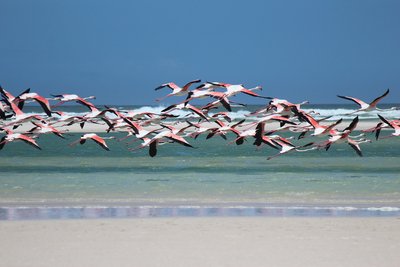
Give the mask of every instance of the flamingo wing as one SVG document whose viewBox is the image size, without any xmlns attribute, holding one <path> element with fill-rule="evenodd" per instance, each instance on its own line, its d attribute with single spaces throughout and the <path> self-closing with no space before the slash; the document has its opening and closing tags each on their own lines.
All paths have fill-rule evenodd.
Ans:
<svg viewBox="0 0 400 267">
<path fill-rule="evenodd" d="M 92 107 L 94 107 L 94 105 L 90 102 L 87 101 L 82 98 L 78 98 L 80 99 L 76 100 L 76 102 L 85 106 L 89 108 Z"/>
<path fill-rule="evenodd" d="M 22 134 L 21 133 L 18 137 L 18 139 L 19 139 L 32 146 L 40 150 L 42 149 L 38 146 L 38 145 L 33 138 L 27 136 Z"/>
<path fill-rule="evenodd" d="M 5 141 L 6 137 L 7 136 L 3 136 L 1 140 L 0 141 L 0 150 L 3 149 L 3 148 L 6 143 L 6 139 Z"/>
<path fill-rule="evenodd" d="M 178 86 L 174 83 L 172 82 L 168 82 L 170 83 L 166 83 L 159 86 L 154 89 L 154 90 L 158 90 L 163 88 L 166 87 L 167 87 L 173 90 L 177 88 L 179 88 L 179 86 Z"/>
<path fill-rule="evenodd" d="M 167 135 L 166 137 L 172 140 L 173 141 L 185 146 L 190 147 L 194 147 L 191 145 L 182 137 L 171 133 L 172 134 Z"/>
<path fill-rule="evenodd" d="M 199 109 L 193 106 L 194 105 L 187 104 L 186 107 L 195 113 L 199 116 L 207 121 L 209 121 L 205 114 Z"/>
<path fill-rule="evenodd" d="M 358 156 L 362 157 L 363 156 L 362 153 L 360 146 L 356 143 L 349 140 L 348 143 L 356 152 Z"/>
<path fill-rule="evenodd" d="M 368 104 L 361 100 L 353 97 L 345 96 L 337 95 L 337 97 L 344 99 L 346 99 L 354 102 L 360 106 L 362 108 L 368 106 Z"/>
<path fill-rule="evenodd" d="M 155 140 L 151 142 L 149 146 L 149 153 L 150 157 L 152 157 L 156 156 L 157 152 L 157 144 L 158 142 L 159 141 Z"/>
<path fill-rule="evenodd" d="M 378 114 L 378 116 L 383 122 L 389 126 L 389 127 L 394 128 L 393 124 L 386 119 L 382 116 Z"/>
<path fill-rule="evenodd" d="M 242 90 L 241 88 L 241 92 L 248 95 L 256 97 L 260 97 L 264 98 L 258 94 L 253 92 L 253 91 L 243 88 Z"/>
<path fill-rule="evenodd" d="M 375 106 L 379 101 L 389 94 L 389 89 L 387 89 L 384 94 L 383 94 L 375 99 L 370 103 L 371 106 Z"/>
<path fill-rule="evenodd" d="M 348 131 L 353 131 L 357 125 L 358 121 L 359 121 L 359 117 L 357 117 L 359 116 L 355 117 L 348 127 L 343 130 L 343 131 L 350 130 Z"/>
<path fill-rule="evenodd" d="M 201 82 L 201 80 L 199 79 L 195 79 L 197 80 L 193 80 L 189 82 L 182 87 L 183 91 L 189 90 L 188 89 L 192 84 Z"/>
<path fill-rule="evenodd" d="M 41 96 L 35 96 L 34 98 L 41 106 L 47 115 L 47 116 L 51 117 L 52 116 L 49 102 L 47 99 Z"/>
<path fill-rule="evenodd" d="M 96 135 L 95 135 L 91 137 L 89 137 L 103 148 L 108 151 L 109 151 L 109 149 L 106 143 L 103 138 L 100 137 Z"/>
</svg>

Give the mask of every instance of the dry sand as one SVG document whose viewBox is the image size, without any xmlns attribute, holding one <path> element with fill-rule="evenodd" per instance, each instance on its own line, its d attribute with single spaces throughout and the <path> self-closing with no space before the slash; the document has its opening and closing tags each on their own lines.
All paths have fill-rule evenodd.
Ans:
<svg viewBox="0 0 400 267">
<path fill-rule="evenodd" d="M 288 218 L 175 218 L 88 220 L 0 221 L 0 266 L 10 267 L 41 266 L 66 266 L 70 267 L 79 266 L 143 266 L 183 267 L 198 266 L 329 266 L 381 266 L 400 266 L 400 218 L 306 218 L 290 217 Z"/>
</svg>

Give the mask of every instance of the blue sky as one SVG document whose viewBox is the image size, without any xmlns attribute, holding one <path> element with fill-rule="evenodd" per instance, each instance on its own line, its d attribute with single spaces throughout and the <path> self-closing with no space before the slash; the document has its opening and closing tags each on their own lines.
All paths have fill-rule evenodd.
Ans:
<svg viewBox="0 0 400 267">
<path fill-rule="evenodd" d="M 83 96 L 97 95 L 97 103 L 120 104 L 156 104 L 155 99 L 169 93 L 167 89 L 154 92 L 155 87 L 166 82 L 173 81 L 180 85 L 190 80 L 198 79 L 231 83 L 241 83 L 248 87 L 263 85 L 263 94 L 295 101 L 309 100 L 313 103 L 342 103 L 346 100 L 336 98 L 337 94 L 356 96 L 368 101 L 383 93 L 386 88 L 391 88 L 391 92 L 384 102 L 400 102 L 400 15 L 400 1 L 393 0 L 371 1 L 366 0 L 240 1 L 218 1 L 214 0 L 188 1 L 103 1 L 95 0 L 77 1 L 37 0 L 33 1 L 0 0 L 0 84 L 14 93 L 29 87 L 43 95 L 66 93 L 77 93 Z M 264 100 L 241 96 L 236 99 L 241 102 L 263 104 Z M 179 102 L 181 98 L 170 98 L 166 103 Z"/>
</svg>

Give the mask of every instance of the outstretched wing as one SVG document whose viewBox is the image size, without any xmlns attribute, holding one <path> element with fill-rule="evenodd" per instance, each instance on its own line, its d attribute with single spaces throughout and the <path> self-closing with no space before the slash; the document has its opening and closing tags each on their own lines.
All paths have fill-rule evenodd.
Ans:
<svg viewBox="0 0 400 267">
<path fill-rule="evenodd" d="M 379 101 L 389 94 L 389 89 L 387 89 L 384 94 L 380 96 L 373 100 L 370 104 L 371 106 L 375 106 Z"/>
</svg>

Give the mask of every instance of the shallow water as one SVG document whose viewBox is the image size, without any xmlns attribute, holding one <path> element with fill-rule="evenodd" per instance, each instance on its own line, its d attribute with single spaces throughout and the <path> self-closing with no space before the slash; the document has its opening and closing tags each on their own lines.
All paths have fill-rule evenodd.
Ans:
<svg viewBox="0 0 400 267">
<path fill-rule="evenodd" d="M 63 141 L 54 136 L 42 136 L 39 141 L 42 151 L 35 150 L 23 143 L 7 144 L 1 152 L 0 172 L 0 202 L 2 207 L 58 207 L 96 205 L 110 207 L 125 205 L 130 206 L 160 205 L 164 208 L 191 205 L 200 205 L 225 207 L 233 205 L 243 205 L 250 209 L 262 205 L 291 207 L 300 205 L 310 207 L 326 206 L 335 207 L 349 206 L 366 208 L 371 207 L 400 207 L 400 166 L 399 161 L 400 147 L 398 139 L 392 138 L 363 145 L 364 157 L 359 158 L 347 144 L 335 145 L 328 151 L 313 151 L 302 153 L 292 153 L 270 160 L 265 159 L 276 152 L 267 146 L 257 151 L 250 141 L 241 146 L 232 145 L 218 137 L 206 140 L 202 136 L 197 140 L 189 140 L 196 148 L 189 148 L 174 144 L 160 146 L 158 155 L 154 158 L 148 157 L 146 149 L 135 152 L 128 152 L 125 144 L 112 140 L 108 140 L 111 151 L 105 151 L 94 143 L 88 142 L 82 146 L 71 147 L 67 145 L 80 136 L 74 135 Z"/>
<path fill-rule="evenodd" d="M 169 210 L 179 209 L 172 214 L 185 214 L 185 207 L 197 206 L 221 209 L 240 206 L 246 209 L 242 214 L 266 214 L 255 210 L 261 208 L 266 209 L 279 207 L 287 209 L 282 214 L 293 214 L 293 207 L 305 208 L 304 215 L 322 214 L 318 207 L 328 207 L 330 211 L 340 210 L 344 207 L 352 207 L 344 215 L 364 213 L 377 216 L 390 210 L 392 215 L 400 214 L 397 210 L 400 205 L 400 138 L 391 138 L 361 145 L 364 157 L 358 157 L 349 145 L 343 144 L 334 144 L 329 151 L 311 151 L 303 153 L 290 153 L 267 161 L 268 156 L 274 155 L 276 151 L 268 147 L 256 150 L 251 139 L 240 146 L 229 143 L 234 137 L 232 135 L 227 142 L 218 136 L 207 140 L 201 135 L 197 140 L 187 139 L 196 148 L 190 148 L 175 144 L 159 146 L 158 155 L 154 158 L 149 157 L 147 149 L 132 152 L 128 151 L 126 143 L 107 139 L 111 151 L 105 151 L 91 141 L 70 148 L 69 144 L 79 138 L 79 134 L 71 134 L 64 140 L 52 135 L 41 136 L 38 141 L 43 150 L 39 151 L 19 142 L 7 144 L 0 152 L 0 215 L 0 219 L 13 218 L 3 214 L 18 214 L 19 209 L 24 215 L 27 207 L 41 209 L 40 214 L 47 214 L 48 208 L 57 208 L 62 210 L 72 206 L 82 210 L 88 206 L 101 208 L 107 215 L 107 209 L 116 209 L 123 206 L 127 209 L 143 207 L 141 214 L 151 214 L 145 207 L 159 207 L 163 209 L 162 214 L 170 214 Z M 191 210 L 195 214 L 209 214 L 209 211 Z M 295 143 L 310 142 L 309 138 Z M 136 142 L 128 146 L 134 147 L 140 144 Z M 224 214 L 232 214 L 232 210 L 227 210 Z M 112 134 L 122 138 L 124 134 Z M 333 215 L 338 212 L 326 212 Z"/>
</svg>

